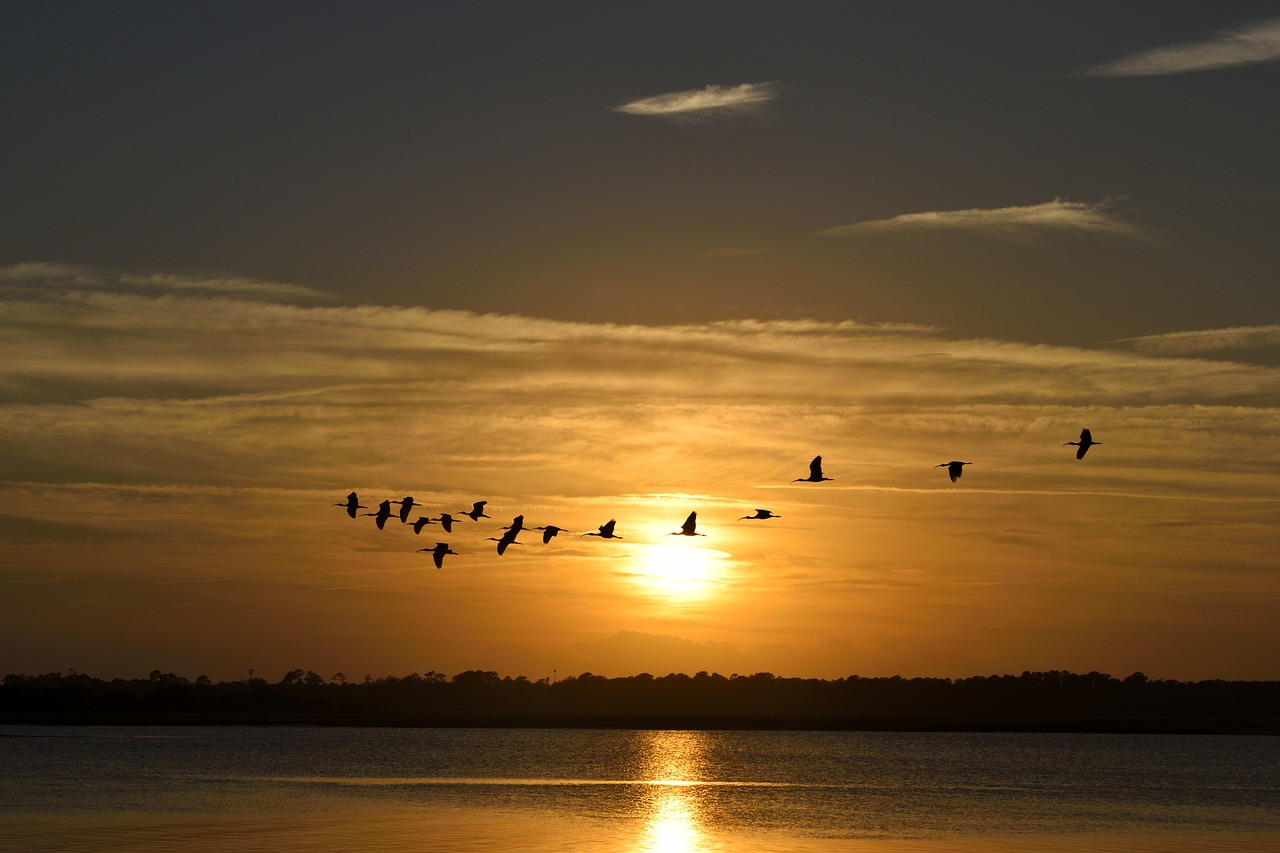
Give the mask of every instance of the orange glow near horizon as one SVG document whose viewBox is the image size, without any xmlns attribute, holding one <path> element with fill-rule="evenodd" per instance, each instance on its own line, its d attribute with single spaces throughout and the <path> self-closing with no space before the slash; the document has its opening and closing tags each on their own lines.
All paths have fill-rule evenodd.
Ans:
<svg viewBox="0 0 1280 853">
<path fill-rule="evenodd" d="M 100 312 L 99 323 L 127 322 L 103 374 L 101 353 L 82 356 L 66 332 L 65 367 L 119 394 L 79 406 L 41 405 L 9 411 L 6 438 L 22 459 L 64 460 L 46 478 L 3 483 L 12 612 L 2 631 L 16 671 L 75 670 L 114 677 L 159 670 L 224 679 L 253 669 L 273 679 L 296 668 L 361 675 L 494 670 L 505 675 L 770 672 L 797 677 L 956 676 L 1053 668 L 1181 678 L 1271 675 L 1275 589 L 1268 546 L 1274 532 L 1275 408 L 1150 406 L 1150 387 L 1186 387 L 1210 402 L 1220 385 L 1265 397 L 1274 383 L 1264 371 L 1091 352 L 905 336 L 829 325 L 591 329 L 547 321 L 373 308 L 365 312 L 119 297 L 131 312 Z M 183 343 L 191 383 L 215 377 L 239 393 L 193 400 L 152 397 L 153 335 Z M 369 360 L 350 362 L 322 348 L 297 365 L 299 391 L 276 387 L 281 342 L 312 353 L 316 326 L 340 330 Z M 436 521 L 416 534 L 396 517 L 379 529 L 367 512 L 413 495 L 415 515 L 455 514 L 451 531 Z M 491 540 L 516 518 L 563 531 L 547 542 L 531 531 L 500 556 Z M 1095 409 L 1060 403 L 1092 374 L 1109 376 Z M 720 355 L 715 398 L 688 368 L 712 344 Z M 55 302 L 23 304 L 45 330 L 70 322 Z M 1081 462 L 1064 444 L 1087 423 L 1102 445 Z M 424 352 L 443 348 L 452 360 L 403 358 L 407 329 Z M 830 483 L 793 483 L 820 452 Z M 934 465 L 959 455 L 974 463 L 956 483 Z M 537 360 L 495 344 L 510 338 L 538 342 Z M 439 570 L 422 550 L 438 541 L 454 550 Z M 236 334 L 191 335 L 212 317 Z M 476 500 L 488 501 L 485 518 L 457 520 Z M 340 504 L 351 490 L 365 507 L 352 519 Z M 93 642 L 127 622 L 132 628 L 120 643 Z M 617 540 L 588 535 L 614 518 Z M 678 535 L 692 511 L 698 536 Z M 747 520 L 760 507 L 777 518 Z"/>
</svg>

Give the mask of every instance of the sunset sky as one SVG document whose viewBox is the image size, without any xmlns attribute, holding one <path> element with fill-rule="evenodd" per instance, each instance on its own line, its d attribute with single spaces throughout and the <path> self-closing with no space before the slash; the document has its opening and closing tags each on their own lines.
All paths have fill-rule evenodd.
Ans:
<svg viewBox="0 0 1280 853">
<path fill-rule="evenodd" d="M 8 2 L 0 29 L 0 598 L 0 674 L 77 670 L 110 679 L 162 670 L 219 680 L 305 669 L 353 677 L 484 669 L 515 676 L 696 672 L 949 677 L 1055 669 L 1185 679 L 1280 679 L 1280 2 L 977 2 L 685 3 Z M 490 519 L 413 531 L 334 508 L 353 489 L 367 507 L 411 494 L 434 517 L 487 499 Z M 567 530 L 546 545 L 530 530 L 500 558 L 490 540 L 517 515 Z M 829 483 L 793 483 L 820 453 Z M 1100 443 L 1079 461 L 1069 445 L 1086 426 Z M 439 541 L 456 551 L 438 572 L 425 552 Z M 579 536 L 614 518 L 621 541 Z M 692 510 L 705 537 L 671 537 Z M 954 485 L 939 462 L 971 461 Z M 759 507 L 782 517 L 744 522 Z"/>
</svg>

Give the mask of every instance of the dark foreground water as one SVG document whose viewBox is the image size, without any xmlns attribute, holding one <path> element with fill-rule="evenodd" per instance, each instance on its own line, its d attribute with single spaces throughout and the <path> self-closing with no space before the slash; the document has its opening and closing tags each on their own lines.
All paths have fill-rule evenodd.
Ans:
<svg viewBox="0 0 1280 853">
<path fill-rule="evenodd" d="M 871 853 L 978 851 L 1176 851 L 1280 851 L 1280 738 L 1241 736 L 792 732 L 166 727 L 160 728 L 0 726 L 0 847 L 17 850 L 602 851 L 865 851 Z"/>
</svg>

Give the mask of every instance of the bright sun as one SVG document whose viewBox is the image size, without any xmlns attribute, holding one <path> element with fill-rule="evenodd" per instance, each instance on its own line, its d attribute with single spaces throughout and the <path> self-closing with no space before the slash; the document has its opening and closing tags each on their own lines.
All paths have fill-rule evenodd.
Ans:
<svg viewBox="0 0 1280 853">
<path fill-rule="evenodd" d="M 638 556 L 636 579 L 647 591 L 658 594 L 673 603 L 692 601 L 706 597 L 714 590 L 723 573 L 722 560 L 730 555 L 724 552 L 683 543 L 653 545 Z"/>
</svg>

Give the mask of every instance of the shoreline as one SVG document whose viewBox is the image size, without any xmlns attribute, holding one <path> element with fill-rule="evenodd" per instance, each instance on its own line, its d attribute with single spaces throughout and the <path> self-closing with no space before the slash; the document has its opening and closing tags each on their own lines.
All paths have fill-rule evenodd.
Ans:
<svg viewBox="0 0 1280 853">
<path fill-rule="evenodd" d="M 460 713 L 304 713 L 153 713 L 67 712 L 0 712 L 0 725 L 95 726 L 292 726 L 344 728 L 470 728 L 565 729 L 825 731 L 979 733 L 1280 735 L 1280 719 L 1269 717 L 1097 717 L 1041 716 L 861 715 L 586 713 L 582 714 L 498 712 Z"/>
</svg>

